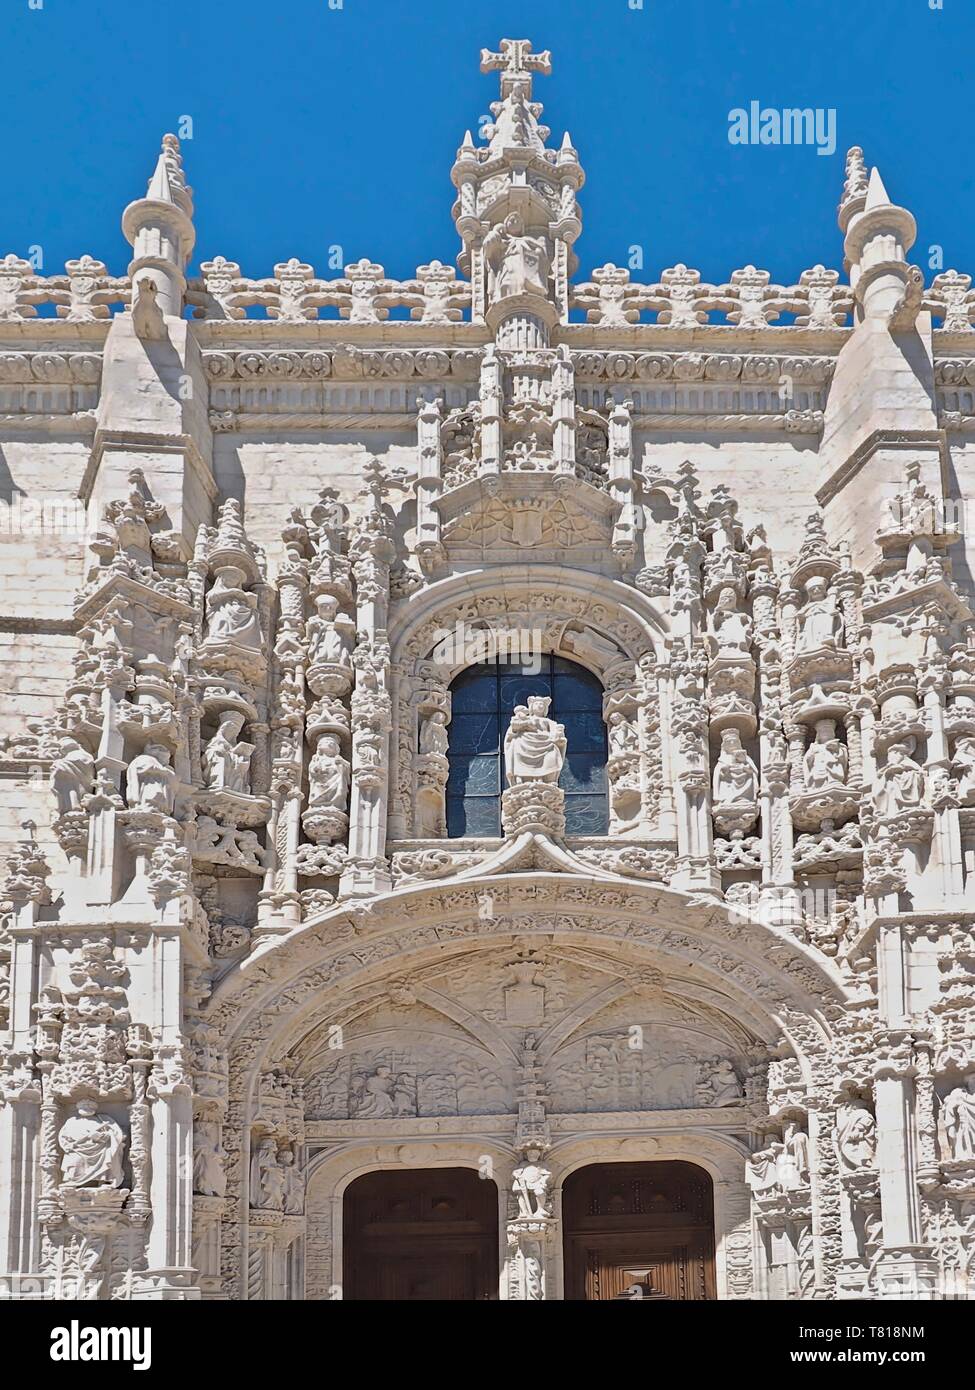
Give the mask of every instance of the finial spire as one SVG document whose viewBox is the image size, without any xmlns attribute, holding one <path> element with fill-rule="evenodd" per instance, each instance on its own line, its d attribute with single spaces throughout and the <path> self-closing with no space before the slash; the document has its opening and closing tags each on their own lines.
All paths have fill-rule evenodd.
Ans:
<svg viewBox="0 0 975 1390">
<path fill-rule="evenodd" d="M 862 147 L 852 146 L 847 153 L 845 171 L 845 182 L 837 214 L 840 230 L 845 233 L 853 216 L 863 210 L 868 188 L 868 173 Z"/>
<path fill-rule="evenodd" d="M 501 71 L 501 99 L 505 100 L 518 85 L 524 89 L 525 99 L 530 102 L 532 95 L 532 77 L 534 73 L 551 74 L 551 53 L 547 50 L 537 54 L 532 52 L 531 41 L 526 39 L 504 39 L 499 43 L 500 52 L 495 53 L 486 48 L 481 50 L 480 72 Z"/>
<path fill-rule="evenodd" d="M 192 190 L 186 185 L 178 138 L 168 133 L 163 138 L 160 151 L 145 196 L 136 200 L 125 209 L 122 220 L 123 231 L 135 254 L 128 270 L 133 282 L 133 304 L 139 300 L 141 281 L 152 281 L 150 296 L 158 295 L 158 302 L 153 304 L 162 315 L 180 316 L 185 288 L 185 268 L 194 245 Z"/>
</svg>

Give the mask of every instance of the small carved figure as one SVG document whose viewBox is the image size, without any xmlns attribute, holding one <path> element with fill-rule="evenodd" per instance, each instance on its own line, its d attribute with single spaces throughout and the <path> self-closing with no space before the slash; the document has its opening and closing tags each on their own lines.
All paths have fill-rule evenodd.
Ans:
<svg viewBox="0 0 975 1390">
<path fill-rule="evenodd" d="M 256 745 L 238 740 L 245 721 L 244 715 L 236 711 L 228 711 L 221 715 L 217 730 L 207 743 L 202 760 L 206 785 L 212 789 L 245 794 L 250 790 L 249 776 L 250 760 Z"/>
<path fill-rule="evenodd" d="M 910 755 L 916 746 L 914 738 L 910 737 L 902 743 L 894 743 L 888 750 L 886 765 L 878 772 L 880 784 L 875 793 L 875 798 L 878 814 L 882 816 L 895 816 L 921 806 L 924 794 L 924 773 L 920 766 Z"/>
<path fill-rule="evenodd" d="M 389 1065 L 379 1065 L 373 1074 L 367 1076 L 361 1075 L 353 1079 L 352 1092 L 350 1099 L 350 1115 L 354 1118 L 384 1118 L 395 1114 L 394 1090 L 396 1085 Z"/>
<path fill-rule="evenodd" d="M 209 1121 L 197 1121 L 194 1127 L 194 1150 L 193 1187 L 194 1193 L 204 1196 L 221 1197 L 226 1195 L 227 1179 L 224 1169 L 225 1151 L 221 1143 L 219 1125 Z"/>
<path fill-rule="evenodd" d="M 526 705 L 516 705 L 504 740 L 505 770 L 510 785 L 528 782 L 557 783 L 562 769 L 567 746 L 564 727 L 547 716 L 551 700 L 548 696 L 530 696 Z"/>
<path fill-rule="evenodd" d="M 797 653 L 812 651 L 826 648 L 835 649 L 839 644 L 842 634 L 843 624 L 833 596 L 829 593 L 827 581 L 819 575 L 810 578 L 806 583 L 806 602 L 798 617 L 799 632 L 796 644 Z"/>
<path fill-rule="evenodd" d="M 547 296 L 550 276 L 550 259 L 544 238 L 526 234 L 523 217 L 518 213 L 510 213 L 501 226 L 495 228 L 485 237 L 483 247 L 485 259 L 491 270 L 491 298 L 494 303 L 503 297 L 528 294 Z"/>
<path fill-rule="evenodd" d="M 316 614 L 309 621 L 307 626 L 309 657 L 310 662 L 316 662 L 351 667 L 351 654 L 348 640 L 340 629 L 339 600 L 330 594 L 322 594 L 316 598 Z"/>
<path fill-rule="evenodd" d="M 968 800 L 975 791 L 975 736 L 967 735 L 958 739 L 951 765 L 952 769 L 959 776 L 959 794 L 962 800 Z"/>
<path fill-rule="evenodd" d="M 170 765 L 170 750 L 165 745 L 151 744 L 129 764 L 126 780 L 126 798 L 130 809 L 171 814 L 175 799 L 176 772 Z"/>
<path fill-rule="evenodd" d="M 835 722 L 831 719 L 817 721 L 815 740 L 808 749 L 804 758 L 804 778 L 806 791 L 814 791 L 846 785 L 848 766 L 848 754 L 846 748 L 835 735 Z"/>
<path fill-rule="evenodd" d="M 287 1215 L 299 1215 L 304 1211 L 305 1189 L 304 1176 L 296 1164 L 294 1149 L 289 1147 L 278 1152 L 278 1162 L 283 1171 L 283 1210 Z"/>
<path fill-rule="evenodd" d="M 842 1170 L 849 1172 L 858 1171 L 872 1166 L 876 1150 L 876 1119 L 864 1100 L 851 1097 L 837 1106 L 834 1133 L 834 1145 Z"/>
<path fill-rule="evenodd" d="M 535 1147 L 525 1149 L 524 1162 L 513 1170 L 512 1179 L 512 1189 L 517 1198 L 519 1210 L 518 1215 L 522 1218 L 544 1218 L 550 1215 L 548 1203 L 548 1190 L 552 1175 L 548 1169 L 540 1165 L 541 1150 Z"/>
<path fill-rule="evenodd" d="M 730 1060 L 726 1059 L 719 1059 L 715 1064 L 710 1083 L 713 1095 L 711 1104 L 715 1106 L 722 1106 L 735 1103 L 743 1097 L 743 1086 Z"/>
<path fill-rule="evenodd" d="M 96 1101 L 85 1098 L 77 1103 L 74 1115 L 65 1120 L 58 1135 L 58 1143 L 64 1156 L 61 1165 L 63 1185 L 71 1187 L 89 1187 L 120 1188 L 123 1181 L 122 1167 L 125 1138 L 122 1129 L 111 1117 L 98 1113 Z"/>
<path fill-rule="evenodd" d="M 810 1176 L 808 1136 L 796 1122 L 788 1122 L 783 1137 L 783 1151 L 780 1166 L 783 1187 L 787 1190 L 808 1185 Z"/>
<path fill-rule="evenodd" d="M 347 807 L 351 773 L 349 761 L 342 756 L 339 741 L 334 735 L 323 735 L 309 764 L 309 806 L 326 806 L 344 812 Z"/>
<path fill-rule="evenodd" d="M 424 754 L 432 754 L 446 756 L 448 749 L 448 734 L 446 724 L 446 713 L 441 710 L 433 710 L 422 723 L 419 735 L 419 753 Z"/>
<path fill-rule="evenodd" d="M 608 739 L 611 753 L 619 756 L 639 751 L 639 737 L 636 725 L 621 712 L 617 711 L 610 715 L 608 723 Z"/>
<path fill-rule="evenodd" d="M 975 1072 L 967 1077 L 964 1086 L 955 1087 L 945 1098 L 942 1108 L 942 1115 L 952 1159 L 961 1160 L 975 1160 Z"/>
<path fill-rule="evenodd" d="M 258 598 L 240 587 L 245 577 L 243 570 L 233 566 L 223 566 L 217 569 L 214 585 L 207 598 L 207 640 L 229 641 L 238 646 L 259 649 L 262 641 L 260 625 L 256 610 Z"/>
<path fill-rule="evenodd" d="M 713 796 L 715 806 L 746 806 L 757 802 L 759 779 L 758 768 L 742 746 L 740 732 L 733 728 L 723 730 L 720 751 L 713 774 Z"/>
<path fill-rule="evenodd" d="M 283 1211 L 285 1177 L 284 1170 L 279 1166 L 277 1158 L 277 1143 L 273 1138 L 267 1137 L 261 1140 L 251 1160 L 251 1181 L 250 1202 L 251 1206 L 269 1210 Z"/>
<path fill-rule="evenodd" d="M 779 1162 L 785 1145 L 772 1134 L 764 1147 L 754 1152 L 746 1162 L 746 1180 L 753 1193 L 760 1195 L 779 1188 Z"/>
<path fill-rule="evenodd" d="M 52 762 L 50 773 L 50 785 L 57 800 L 58 815 L 63 815 L 82 808 L 82 798 L 91 791 L 95 768 L 94 760 L 90 754 L 75 738 L 65 736 L 60 740 L 58 757 Z"/>
</svg>

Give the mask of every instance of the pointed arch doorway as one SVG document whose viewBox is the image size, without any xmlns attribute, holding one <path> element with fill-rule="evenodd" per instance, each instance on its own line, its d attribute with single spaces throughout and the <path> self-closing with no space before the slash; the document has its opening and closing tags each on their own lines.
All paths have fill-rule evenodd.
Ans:
<svg viewBox="0 0 975 1390">
<path fill-rule="evenodd" d="M 345 1299 L 389 1301 L 472 1301 L 497 1299 L 499 1284 L 498 1191 L 496 1184 L 470 1168 L 379 1170 L 355 1179 L 344 1192 L 343 1295 Z"/>
<path fill-rule="evenodd" d="M 714 1300 L 715 1294 L 713 1189 L 710 1174 L 692 1163 L 676 1162 L 611 1163 L 586 1166 L 570 1174 L 564 1184 L 562 1205 L 565 1236 L 565 1299 L 599 1301 L 626 1298 L 660 1300 Z"/>
</svg>

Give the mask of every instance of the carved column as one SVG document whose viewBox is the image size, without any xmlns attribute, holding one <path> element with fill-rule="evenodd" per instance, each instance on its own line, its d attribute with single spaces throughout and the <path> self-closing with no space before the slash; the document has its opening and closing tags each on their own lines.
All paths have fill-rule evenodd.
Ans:
<svg viewBox="0 0 975 1390">
<path fill-rule="evenodd" d="M 368 510 L 359 523 L 349 547 L 356 587 L 358 644 L 352 658 L 357 677 L 352 697 L 352 785 L 348 862 L 340 880 L 341 896 L 368 896 L 389 890 L 392 882 L 385 852 L 389 790 L 389 750 L 391 723 L 390 652 L 386 636 L 390 566 L 395 554 L 388 515 L 383 500 L 383 476 L 376 460 L 367 467 L 366 497 Z"/>
</svg>

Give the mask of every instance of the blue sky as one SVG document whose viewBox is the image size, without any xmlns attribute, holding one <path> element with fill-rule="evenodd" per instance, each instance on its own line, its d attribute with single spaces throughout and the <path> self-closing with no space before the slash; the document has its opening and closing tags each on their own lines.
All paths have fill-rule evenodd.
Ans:
<svg viewBox="0 0 975 1390">
<path fill-rule="evenodd" d="M 459 249 L 450 217 L 450 166 L 466 125 L 475 128 L 497 92 L 497 77 L 478 72 L 479 50 L 508 35 L 552 50 L 554 72 L 535 84 L 555 141 L 568 126 L 587 175 L 579 252 L 582 272 L 643 246 L 646 278 L 681 260 L 718 280 L 751 261 L 786 283 L 817 260 L 839 267 L 843 258 L 835 217 L 847 145 L 858 143 L 881 169 L 891 197 L 911 208 L 920 226 L 913 257 L 930 277 L 928 246 L 943 246 L 944 265 L 975 274 L 975 202 L 971 58 L 975 28 L 974 0 L 885 0 L 642 0 L 494 0 L 343 0 L 339 10 L 324 0 L 204 0 L 182 7 L 127 0 L 5 1 L 0 26 L 5 69 L 0 98 L 8 153 L 0 253 L 42 246 L 46 272 L 58 273 L 67 257 L 90 252 L 122 272 L 129 255 L 118 224 L 124 205 L 144 192 L 161 136 L 189 115 L 194 129 L 183 151 L 197 206 L 197 260 L 224 253 L 252 276 L 268 276 L 274 263 L 298 255 L 326 276 L 328 247 L 340 244 L 347 262 L 366 255 L 401 277 L 432 257 L 451 262 Z M 728 112 L 756 100 L 764 106 L 836 108 L 838 149 L 830 158 L 807 146 L 735 146 L 728 142 Z"/>
</svg>

